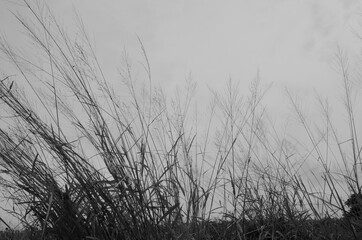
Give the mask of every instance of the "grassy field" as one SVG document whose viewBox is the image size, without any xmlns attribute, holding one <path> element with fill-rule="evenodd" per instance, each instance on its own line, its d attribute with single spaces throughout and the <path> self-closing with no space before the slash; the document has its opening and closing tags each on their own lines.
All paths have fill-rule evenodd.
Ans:
<svg viewBox="0 0 362 240">
<path fill-rule="evenodd" d="M 258 78 L 250 84 L 249 95 L 240 95 L 237 84 L 229 82 L 224 93 L 211 92 L 212 97 L 205 114 L 196 118 L 194 114 L 195 83 L 188 81 L 179 93 L 172 98 L 153 82 L 150 64 L 144 45 L 139 41 L 142 54 L 143 79 L 135 78 L 131 60 L 125 54 L 119 76 L 122 84 L 119 91 L 107 80 L 83 25 L 75 38 L 67 34 L 54 18 L 50 11 L 26 2 L 32 21 L 25 21 L 21 16 L 17 16 L 35 50 L 34 54 L 24 54 L 2 38 L 0 44 L 1 51 L 18 75 L 15 81 L 11 73 L 0 78 L 0 101 L 2 112 L 0 135 L 0 184 L 2 197 L 14 205 L 10 208 L 3 209 L 20 221 L 21 230 L 15 230 L 8 224 L 7 219 L 0 216 L 2 226 L 6 227 L 0 234 L 0 239 L 205 239 L 362 239 L 362 198 L 360 182 L 361 161 L 356 114 L 352 99 L 354 93 L 343 54 L 338 54 L 344 88 L 346 126 L 348 130 L 348 140 L 342 139 L 332 121 L 328 102 L 317 98 L 325 124 L 318 128 L 308 121 L 296 97 L 288 91 L 287 99 L 308 139 L 306 149 L 294 144 L 268 124 L 263 100 L 267 91 Z M 312 172 L 307 176 L 303 175 L 304 163 L 314 158 L 320 172 Z"/>
</svg>

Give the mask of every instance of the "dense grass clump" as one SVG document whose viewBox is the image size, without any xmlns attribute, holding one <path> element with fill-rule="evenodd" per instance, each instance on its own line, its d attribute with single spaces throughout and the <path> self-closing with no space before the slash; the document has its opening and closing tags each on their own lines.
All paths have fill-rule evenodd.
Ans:
<svg viewBox="0 0 362 240">
<path fill-rule="evenodd" d="M 4 198 L 14 204 L 11 209 L 3 209 L 20 221 L 21 231 L 13 230 L 2 215 L 0 220 L 8 228 L 0 233 L 0 239 L 231 239 L 361 239 L 361 190 L 359 179 L 361 160 L 354 114 L 350 95 L 352 91 L 343 60 L 341 63 L 346 93 L 346 105 L 352 154 L 346 155 L 344 149 L 337 148 L 346 171 L 335 174 L 330 171 L 331 161 L 322 151 L 331 152 L 329 136 L 340 146 L 341 141 L 330 119 L 327 105 L 320 101 L 329 131 L 317 136 L 305 118 L 295 98 L 290 94 L 289 99 L 311 142 L 306 158 L 284 138 L 267 128 L 266 110 L 262 103 L 266 92 L 258 79 L 251 83 L 249 96 L 241 96 L 236 85 L 229 81 L 224 95 L 213 91 L 213 100 L 208 107 L 208 117 L 195 119 L 192 113 L 195 85 L 191 80 L 186 85 L 184 93 L 171 98 L 153 84 L 150 63 L 143 45 L 139 40 L 143 61 L 144 81 L 135 78 L 130 59 L 125 54 L 119 76 L 122 83 L 119 90 L 106 79 L 83 24 L 75 38 L 68 35 L 57 22 L 50 11 L 38 5 L 24 1 L 32 17 L 31 21 L 26 21 L 20 16 L 16 16 L 28 34 L 35 54 L 21 54 L 3 39 L 0 44 L 1 51 L 14 68 L 17 78 L 11 74 L 3 76 L 0 82 L 0 101 L 2 112 L 0 130 L 0 184 Z M 317 157 L 323 169 L 322 178 L 323 184 L 313 184 L 299 172 L 308 156 Z M 342 185 L 337 176 L 341 176 L 349 192 L 344 196 L 340 190 Z"/>
</svg>

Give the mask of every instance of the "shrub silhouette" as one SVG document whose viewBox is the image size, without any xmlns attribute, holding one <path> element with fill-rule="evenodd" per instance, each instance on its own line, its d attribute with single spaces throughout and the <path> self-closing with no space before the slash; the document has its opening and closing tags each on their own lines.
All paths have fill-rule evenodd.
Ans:
<svg viewBox="0 0 362 240">
<path fill-rule="evenodd" d="M 362 194 L 360 193 L 353 193 L 348 199 L 345 203 L 349 208 L 349 211 L 345 214 L 347 218 L 348 217 L 352 217 L 361 218 L 362 214 Z"/>
</svg>

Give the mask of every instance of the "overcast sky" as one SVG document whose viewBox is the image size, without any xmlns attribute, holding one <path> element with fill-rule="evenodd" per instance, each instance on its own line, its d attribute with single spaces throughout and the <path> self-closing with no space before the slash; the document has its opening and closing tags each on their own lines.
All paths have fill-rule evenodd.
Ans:
<svg viewBox="0 0 362 240">
<path fill-rule="evenodd" d="M 183 80 L 190 72 L 199 85 L 220 86 L 231 76 L 236 81 L 248 82 L 253 79 L 258 68 L 265 83 L 286 84 L 301 88 L 326 86 L 326 82 L 334 74 L 331 70 L 330 63 L 339 43 L 344 49 L 359 43 L 352 30 L 359 30 L 356 24 L 360 19 L 361 1 L 355 0 L 272 0 L 204 1 L 171 1 L 167 0 L 159 1 L 112 0 L 102 1 L 87 0 L 61 1 L 52 0 L 46 2 L 65 26 L 70 28 L 75 18 L 74 10 L 78 11 L 96 44 L 97 52 L 109 74 L 117 70 L 121 54 L 124 49 L 131 53 L 140 53 L 136 35 L 140 36 L 147 50 L 152 66 L 154 77 L 164 85 L 171 86 Z M 18 25 L 9 10 L 15 11 L 24 9 L 17 1 L 1 0 L 0 5 L 0 33 L 11 39 L 17 39 Z"/>
<path fill-rule="evenodd" d="M 338 45 L 347 52 L 353 63 L 361 64 L 354 59 L 360 58 L 362 42 L 355 33 L 362 33 L 362 0 L 276 0 L 200 1 L 183 0 L 179 1 L 161 0 L 144 1 L 130 0 L 109 0 L 105 1 L 85 0 L 48 0 L 47 4 L 67 31 L 75 31 L 76 12 L 78 12 L 94 42 L 103 69 L 109 81 L 119 81 L 118 70 L 121 64 L 121 57 L 124 50 L 137 62 L 141 57 L 141 52 L 137 37 L 140 37 L 146 49 L 150 61 L 154 82 L 159 84 L 168 92 L 172 92 L 176 85 L 182 85 L 189 74 L 198 84 L 198 96 L 202 98 L 209 93 L 208 87 L 219 89 L 225 86 L 229 78 L 241 83 L 241 89 L 246 89 L 259 70 L 262 82 L 266 85 L 273 83 L 266 102 L 271 112 L 279 111 L 286 100 L 283 90 L 286 86 L 306 98 L 314 97 L 314 89 L 324 96 L 332 98 L 342 97 L 341 78 L 334 63 Z M 25 8 L 20 1 L 10 0 L 0 0 L 0 33 L 12 43 L 21 46 L 21 41 L 26 39 L 19 25 L 11 12 L 24 12 Z"/>
</svg>

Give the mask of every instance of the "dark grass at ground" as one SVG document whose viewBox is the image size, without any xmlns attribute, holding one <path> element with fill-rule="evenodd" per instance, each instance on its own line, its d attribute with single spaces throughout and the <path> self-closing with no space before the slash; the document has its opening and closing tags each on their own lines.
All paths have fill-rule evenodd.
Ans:
<svg viewBox="0 0 362 240">
<path fill-rule="evenodd" d="M 16 230 L 7 229 L 0 231 L 0 239 L 3 240 L 31 240 L 40 239 L 41 237 L 41 232 L 38 230 Z"/>
<path fill-rule="evenodd" d="M 342 218 L 338 219 L 327 218 L 320 220 L 312 220 L 293 222 L 280 219 L 272 224 L 262 226 L 260 222 L 244 221 L 242 219 L 235 221 L 222 220 L 212 221 L 201 221 L 196 224 L 181 224 L 172 228 L 165 226 L 157 229 L 157 231 L 164 231 L 157 236 L 163 236 L 163 239 L 175 239 L 214 240 L 270 240 L 274 239 L 315 240 L 335 240 L 362 239 L 362 222 L 361 220 Z M 0 240 L 34 240 L 41 239 L 42 233 L 40 229 L 15 230 L 7 229 L 0 232 Z M 44 240 L 65 239 L 78 239 L 77 234 L 72 238 L 52 234 L 52 229 L 47 229 L 44 236 Z M 85 237 L 79 239 L 101 239 L 94 237 Z M 143 239 L 155 239 L 145 235 Z M 353 221 L 352 230 L 348 221 Z"/>
</svg>

